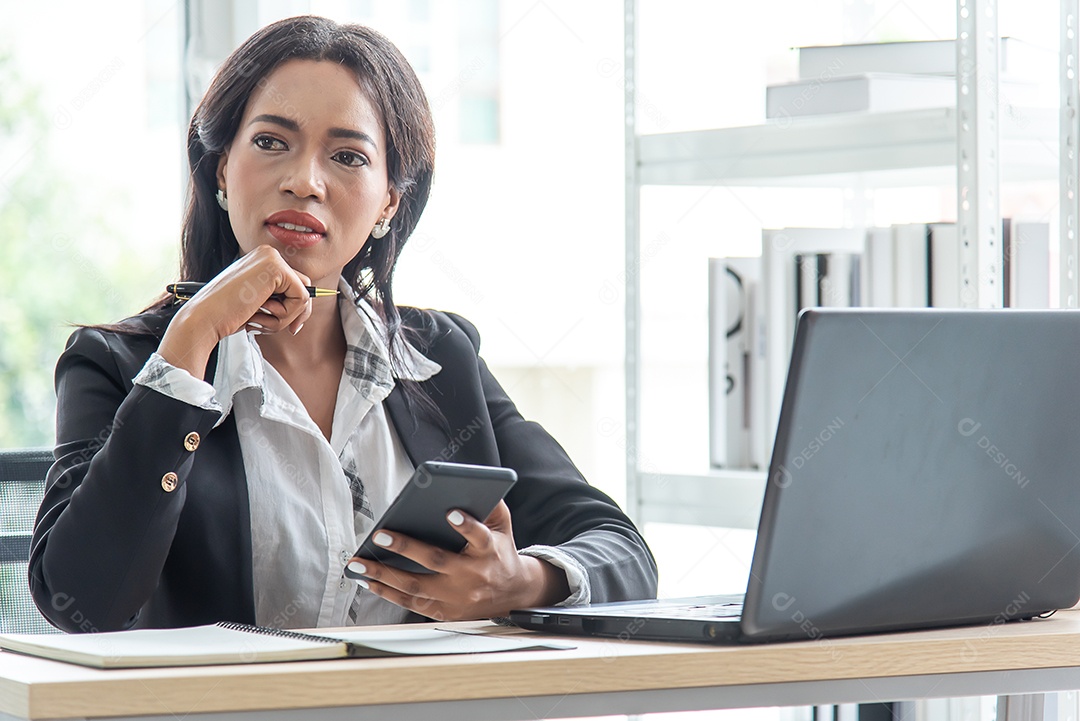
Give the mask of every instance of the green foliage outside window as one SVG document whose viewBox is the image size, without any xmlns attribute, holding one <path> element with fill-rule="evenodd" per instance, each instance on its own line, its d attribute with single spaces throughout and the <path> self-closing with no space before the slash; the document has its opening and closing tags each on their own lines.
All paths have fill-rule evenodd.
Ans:
<svg viewBox="0 0 1080 721">
<path fill-rule="evenodd" d="M 87 195 L 92 191 L 65 177 L 64 165 L 79 163 L 79 143 L 65 150 L 61 163 L 48 150 L 51 135 L 55 130 L 39 92 L 22 79 L 11 56 L 0 49 L 0 160 L 0 448 L 52 445 L 54 433 L 53 367 L 75 325 L 111 322 L 142 309 L 161 288 L 157 268 L 162 266 L 162 250 L 138 247 L 134 229 L 109 229 L 100 206 L 87 209 Z M 124 198 L 113 198 L 111 202 L 122 203 Z"/>
</svg>

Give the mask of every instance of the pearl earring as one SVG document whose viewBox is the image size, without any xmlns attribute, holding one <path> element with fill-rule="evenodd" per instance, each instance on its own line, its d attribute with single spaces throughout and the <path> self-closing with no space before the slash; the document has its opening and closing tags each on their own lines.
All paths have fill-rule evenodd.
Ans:
<svg viewBox="0 0 1080 721">
<path fill-rule="evenodd" d="M 374 227 L 371 232 L 371 236 L 376 239 L 382 239 L 390 230 L 390 220 L 384 217 L 380 219 L 378 223 Z"/>
<path fill-rule="evenodd" d="M 229 209 L 227 196 L 225 193 L 224 189 L 218 189 L 216 196 L 217 201 L 222 210 L 228 212 Z"/>
</svg>

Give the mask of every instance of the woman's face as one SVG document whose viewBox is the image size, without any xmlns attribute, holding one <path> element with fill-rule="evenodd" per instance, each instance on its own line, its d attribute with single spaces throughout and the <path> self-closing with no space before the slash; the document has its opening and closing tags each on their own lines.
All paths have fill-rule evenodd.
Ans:
<svg viewBox="0 0 1080 721">
<path fill-rule="evenodd" d="M 244 254 L 261 245 L 273 245 L 293 268 L 310 277 L 315 284 L 335 288 L 343 267 L 361 250 L 375 224 L 382 218 L 392 218 L 398 207 L 399 195 L 389 184 L 386 160 L 386 144 L 381 116 L 351 71 L 333 62 L 292 59 L 282 64 L 260 82 L 247 103 L 237 134 L 220 159 L 217 172 L 218 185 L 227 192 L 229 221 Z"/>
</svg>

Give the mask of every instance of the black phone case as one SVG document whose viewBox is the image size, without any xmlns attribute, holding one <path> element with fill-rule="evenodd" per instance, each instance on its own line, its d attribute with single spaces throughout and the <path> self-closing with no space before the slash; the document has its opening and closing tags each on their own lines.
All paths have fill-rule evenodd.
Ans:
<svg viewBox="0 0 1080 721">
<path fill-rule="evenodd" d="M 374 544 L 371 540 L 380 529 L 400 533 L 458 553 L 465 547 L 465 539 L 447 522 L 446 515 L 453 509 L 459 509 L 480 520 L 488 516 L 517 480 L 516 471 L 506 468 L 429 461 L 422 463 L 365 539 L 355 555 L 362 558 L 372 559 L 407 572 L 425 574 L 433 572 L 413 561 Z M 356 579 L 364 577 L 345 568 L 345 576 Z"/>
</svg>

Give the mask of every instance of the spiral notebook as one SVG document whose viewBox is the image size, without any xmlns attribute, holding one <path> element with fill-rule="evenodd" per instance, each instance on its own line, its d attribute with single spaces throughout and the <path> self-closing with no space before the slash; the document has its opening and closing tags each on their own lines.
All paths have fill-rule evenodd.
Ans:
<svg viewBox="0 0 1080 721">
<path fill-rule="evenodd" d="M 474 631 L 426 627 L 379 630 L 337 630 L 331 633 L 299 632 L 233 623 L 170 629 L 150 629 L 77 635 L 17 634 L 0 635 L 0 649 L 97 668 L 130 668 L 236 664 L 350 658 L 479 653 L 528 650 L 573 648 L 566 645 Z"/>
</svg>

